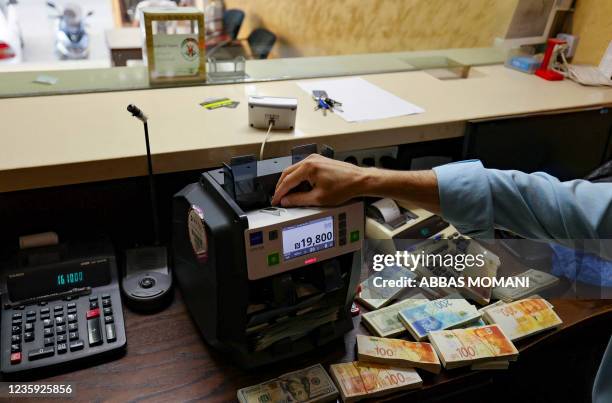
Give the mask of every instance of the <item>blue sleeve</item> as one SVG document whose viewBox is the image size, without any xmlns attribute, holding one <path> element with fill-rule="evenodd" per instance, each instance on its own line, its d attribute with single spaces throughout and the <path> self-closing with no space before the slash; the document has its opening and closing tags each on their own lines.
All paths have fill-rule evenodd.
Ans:
<svg viewBox="0 0 612 403">
<path fill-rule="evenodd" d="M 523 237 L 531 239 L 554 240 L 562 244 L 567 244 L 563 240 L 612 239 L 612 184 L 604 183 L 593 183 L 583 180 L 563 182 L 547 174 L 541 172 L 528 174 L 517 171 L 504 171 L 484 168 L 481 162 L 473 160 L 449 164 L 434 168 L 438 183 L 442 216 L 462 233 L 473 237 L 493 239 L 494 228 L 505 229 Z"/>
<path fill-rule="evenodd" d="M 592 394 L 592 403 L 604 403 L 612 401 L 612 385 L 610 381 L 612 378 L 612 338 L 611 338 L 605 352 L 597 374 L 594 383 Z"/>
</svg>

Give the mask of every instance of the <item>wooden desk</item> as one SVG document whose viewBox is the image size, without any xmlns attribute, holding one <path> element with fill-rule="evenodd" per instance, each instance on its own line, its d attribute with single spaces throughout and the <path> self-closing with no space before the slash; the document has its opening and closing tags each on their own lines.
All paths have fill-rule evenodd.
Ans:
<svg viewBox="0 0 612 403">
<path fill-rule="evenodd" d="M 142 400 L 150 402 L 201 400 L 208 402 L 235 401 L 237 389 L 267 380 L 286 372 L 320 362 L 328 369 L 330 364 L 355 360 L 355 334 L 370 334 L 360 323 L 360 317 L 354 318 L 355 329 L 346 335 L 343 340 L 331 343 L 317 352 L 249 373 L 236 367 L 221 354 L 208 347 L 198 333 L 187 312 L 178 291 L 174 301 L 168 309 L 156 315 L 146 316 L 125 311 L 128 343 L 127 354 L 121 359 L 78 371 L 44 379 L 45 382 L 75 382 L 77 392 L 76 401 L 129 401 Z M 520 353 L 519 359 L 506 371 L 471 371 L 467 369 L 444 370 L 440 375 L 427 374 L 419 371 L 424 380 L 424 387 L 408 393 L 414 401 L 436 398 L 470 387 L 482 386 L 517 373 L 527 365 L 545 371 L 549 375 L 556 369 L 530 362 L 530 358 L 536 357 L 540 349 L 550 355 L 560 353 L 552 350 L 555 342 L 568 335 L 572 336 L 571 341 L 588 339 L 590 326 L 608 322 L 607 329 L 612 318 L 612 300 L 551 300 L 557 312 L 564 322 L 562 329 L 548 332 L 517 343 Z M 584 357 L 598 364 L 600 357 Z M 398 398 L 392 395 L 389 399 Z"/>
</svg>

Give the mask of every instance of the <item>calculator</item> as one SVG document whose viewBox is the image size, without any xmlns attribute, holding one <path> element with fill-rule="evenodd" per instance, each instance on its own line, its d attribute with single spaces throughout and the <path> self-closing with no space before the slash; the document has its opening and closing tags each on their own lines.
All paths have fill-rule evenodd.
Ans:
<svg viewBox="0 0 612 403">
<path fill-rule="evenodd" d="M 8 375 L 85 362 L 95 357 L 110 356 L 125 350 L 126 339 L 116 260 L 112 247 L 106 243 L 59 245 L 22 251 L 13 262 L 2 266 L 1 355 L 1 372 Z"/>
</svg>

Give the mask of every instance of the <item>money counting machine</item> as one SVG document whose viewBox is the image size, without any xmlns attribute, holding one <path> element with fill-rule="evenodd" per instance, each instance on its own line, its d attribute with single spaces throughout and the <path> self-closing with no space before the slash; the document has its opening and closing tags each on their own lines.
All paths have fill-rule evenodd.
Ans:
<svg viewBox="0 0 612 403">
<path fill-rule="evenodd" d="M 287 167 L 316 150 L 316 146 L 304 146 L 293 150 L 292 156 L 258 161 L 253 156 L 237 157 L 221 169 L 204 172 L 199 182 L 189 185 L 175 195 L 173 206 L 173 247 L 176 277 L 193 320 L 209 344 L 225 352 L 244 368 L 256 367 L 310 351 L 327 342 L 340 337 L 353 327 L 350 310 L 361 271 L 364 210 L 362 202 L 351 202 L 335 208 L 279 208 L 271 206 L 270 201 L 281 173 Z"/>
</svg>

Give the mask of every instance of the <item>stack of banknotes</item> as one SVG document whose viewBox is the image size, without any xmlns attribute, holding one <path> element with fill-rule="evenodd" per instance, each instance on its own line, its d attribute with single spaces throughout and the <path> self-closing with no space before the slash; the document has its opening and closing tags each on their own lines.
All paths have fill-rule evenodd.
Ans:
<svg viewBox="0 0 612 403">
<path fill-rule="evenodd" d="M 400 335 L 408 331 L 400 321 L 398 315 L 402 309 L 413 307 L 429 302 L 429 300 L 424 294 L 417 294 L 408 299 L 396 303 L 387 307 L 362 314 L 362 321 L 367 328 L 375 335 L 382 337 L 392 337 Z"/>
<path fill-rule="evenodd" d="M 493 324 L 497 324 L 512 341 L 516 341 L 543 331 L 559 327 L 563 322 L 554 310 L 551 304 L 541 298 L 528 298 L 506 304 L 502 303 L 484 310 L 483 317 L 487 323 Z"/>
<path fill-rule="evenodd" d="M 382 272 L 377 272 L 369 277 L 360 284 L 360 291 L 357 296 L 357 301 L 369 309 L 379 309 L 387 305 L 405 291 L 405 287 L 398 286 L 396 287 L 377 287 L 374 280 L 381 281 L 398 280 L 402 278 L 415 278 L 416 276 L 413 272 L 408 269 L 401 266 L 388 266 Z"/>
<path fill-rule="evenodd" d="M 492 294 L 494 298 L 508 302 L 519 300 L 557 284 L 559 282 L 559 278 L 548 273 L 532 269 L 526 271 L 515 276 L 516 277 L 529 277 L 529 286 L 525 287 L 497 287 L 493 289 Z"/>
<path fill-rule="evenodd" d="M 362 314 L 363 322 L 373 335 L 357 335 L 357 351 L 358 361 L 330 365 L 331 378 L 320 364 L 283 375 L 275 379 L 239 390 L 238 399 L 241 403 L 252 402 L 320 402 L 331 401 L 340 396 L 345 403 L 421 387 L 423 382 L 416 370 L 438 374 L 442 370 L 468 366 L 475 370 L 507 369 L 510 362 L 517 360 L 519 352 L 512 342 L 542 331 L 560 326 L 562 322 L 551 304 L 537 295 L 510 303 L 499 301 L 479 309 L 457 295 L 430 301 L 421 293 L 382 309 Z M 417 342 L 393 338 L 409 332 Z"/>
<path fill-rule="evenodd" d="M 427 302 L 427 303 L 401 309 L 398 314 L 399 319 L 416 341 L 420 341 L 426 339 L 429 332 L 454 328 L 463 326 L 481 320 L 481 314 L 476 307 L 457 295 L 453 295 L 448 297 Z"/>
<path fill-rule="evenodd" d="M 335 401 L 338 396 L 338 390 L 321 364 L 317 364 L 307 368 L 282 375 L 277 378 L 252 386 L 237 390 L 237 397 L 240 403 L 285 402 L 322 402 Z"/>
<path fill-rule="evenodd" d="M 405 368 L 419 368 L 432 373 L 439 373 L 441 369 L 441 365 L 436 353 L 430 343 L 422 342 L 413 342 L 400 339 L 386 338 L 362 335 L 357 335 L 357 344 L 358 358 L 360 362 L 365 362 L 376 363 Z"/>
<path fill-rule="evenodd" d="M 519 355 L 518 351 L 512 342 L 504 333 L 498 325 L 487 325 L 463 329 L 456 329 L 430 332 L 428 337 L 440 360 L 446 369 L 451 369 L 464 366 L 482 365 L 481 369 L 485 369 L 484 364 L 501 362 L 506 368 L 509 361 L 515 361 Z"/>
<path fill-rule="evenodd" d="M 339 388 L 342 400 L 346 403 L 354 402 L 360 400 L 368 398 L 376 398 L 388 394 L 400 391 L 418 388 L 422 386 L 422 379 L 413 368 L 400 368 L 372 363 L 360 362 L 349 362 L 331 365 L 330 370 L 332 376 Z"/>
</svg>

